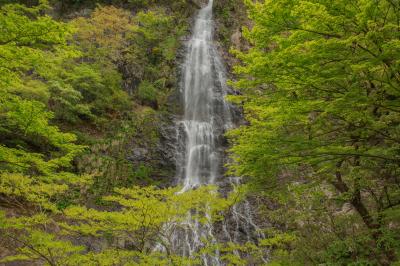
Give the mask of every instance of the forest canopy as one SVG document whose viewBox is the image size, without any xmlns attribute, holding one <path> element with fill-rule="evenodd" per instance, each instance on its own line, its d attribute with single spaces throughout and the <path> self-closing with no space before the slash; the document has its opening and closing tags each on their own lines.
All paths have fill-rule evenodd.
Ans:
<svg viewBox="0 0 400 266">
<path fill-rule="evenodd" d="M 231 93 L 227 98 L 243 111 L 243 121 L 218 141 L 229 144 L 223 180 L 242 180 L 247 184 L 231 183 L 230 187 L 202 186 L 183 192 L 173 179 L 176 169 L 170 152 L 172 133 L 166 129 L 181 112 L 181 106 L 170 99 L 177 98 L 183 50 L 196 11 L 207 1 L 185 0 L 0 0 L 0 265 L 204 265 L 204 257 L 218 254 L 221 265 L 400 265 L 400 1 L 393 0 L 214 0 L 214 27 L 217 47 L 228 64 Z M 227 230 L 224 224 L 232 215 L 249 222 L 237 211 L 240 201 L 256 213 L 253 226 L 257 230 L 239 243 L 226 239 L 219 241 L 209 233 L 212 227 Z M 202 248 L 185 257 L 174 243 L 174 232 L 193 230 L 191 221 L 208 230 L 199 240 Z M 250 229 L 235 225 L 235 235 Z"/>
<path fill-rule="evenodd" d="M 252 47 L 247 51 L 232 51 L 241 62 L 234 70 L 241 78 L 232 84 L 244 94 L 231 99 L 236 102 L 244 102 L 244 112 L 250 124 L 228 133 L 234 146 L 230 149 L 234 160 L 230 168 L 232 173 L 249 177 L 254 189 L 275 203 L 266 206 L 265 217 L 275 224 L 272 235 L 290 234 L 294 237 L 289 242 L 285 237 L 282 245 L 276 245 L 276 262 L 286 265 L 389 265 L 398 259 L 399 245 L 400 192 L 399 173 L 399 141 L 400 53 L 399 2 L 390 0 L 370 1 L 299 1 L 295 0 L 246 2 L 253 26 L 242 31 Z"/>
</svg>

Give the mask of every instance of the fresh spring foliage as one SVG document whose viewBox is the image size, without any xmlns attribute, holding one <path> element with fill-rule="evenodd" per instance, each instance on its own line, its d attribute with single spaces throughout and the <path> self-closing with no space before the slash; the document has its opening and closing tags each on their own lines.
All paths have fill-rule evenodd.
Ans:
<svg viewBox="0 0 400 266">
<path fill-rule="evenodd" d="M 53 113 L 47 110 L 44 102 L 49 96 L 47 84 L 43 82 L 46 70 L 54 64 L 53 58 L 60 59 L 70 54 L 69 49 L 62 50 L 67 38 L 71 31 L 69 27 L 63 23 L 56 22 L 47 16 L 39 16 L 33 21 L 27 16 L 37 16 L 44 4 L 34 8 L 29 8 L 19 5 L 6 5 L 2 7 L 0 19 L 1 23 L 7 30 L 0 32 L 0 67 L 1 71 L 0 84 L 0 114 L 1 118 L 0 127 L 1 136 L 0 150 L 1 196 L 8 205 L 22 205 L 27 201 L 51 209 L 55 208 L 50 199 L 56 194 L 67 190 L 67 183 L 81 182 L 79 177 L 72 173 L 66 171 L 71 165 L 72 159 L 83 151 L 84 146 L 75 144 L 76 138 L 74 134 L 61 132 L 57 126 L 52 125 L 48 122 L 54 117 Z"/>
<path fill-rule="evenodd" d="M 253 188 L 266 196 L 272 203 L 265 206 L 264 216 L 276 227 L 269 235 L 278 240 L 273 246 L 272 260 L 280 265 L 389 265 L 399 259 L 400 211 L 399 155 L 400 43 L 400 5 L 398 1 L 386 0 L 331 1 L 327 0 L 289 0 L 277 1 L 268 0 L 264 1 L 246 1 L 250 18 L 254 24 L 251 29 L 243 28 L 244 35 L 252 46 L 248 51 L 232 51 L 242 63 L 235 67 L 235 72 L 242 78 L 233 84 L 242 91 L 243 95 L 232 97 L 232 101 L 243 104 L 246 118 L 251 124 L 232 131 L 229 135 L 234 145 L 231 151 L 234 161 L 230 166 L 232 172 L 238 175 L 251 177 Z"/>
<path fill-rule="evenodd" d="M 87 16 L 56 20 L 48 14 L 53 14 L 47 1 L 27 1 L 30 7 L 11 1 L 0 1 L 0 229 L 0 263 L 47 265 L 193 265 L 201 263 L 199 255 L 219 249 L 224 255 L 223 260 L 228 263 L 241 261 L 238 250 L 258 251 L 255 246 L 242 247 L 227 243 L 223 245 L 212 243 L 211 239 L 202 239 L 205 248 L 191 258 L 179 256 L 171 238 L 174 231 L 187 229 L 188 213 L 201 224 L 218 222 L 237 199 L 236 193 L 224 198 L 212 187 L 203 187 L 183 193 L 177 188 L 160 189 L 152 186 L 133 186 L 138 183 L 154 183 L 154 175 L 161 171 L 147 162 L 136 163 L 128 160 L 127 147 L 134 143 L 151 150 L 159 142 L 159 115 L 155 109 L 162 108 L 175 85 L 175 60 L 180 38 L 186 31 L 185 1 L 165 1 L 166 8 L 161 5 L 151 6 L 159 1 L 128 1 L 131 7 L 145 6 L 144 10 L 135 13 L 113 6 L 98 6 Z M 64 1 L 60 3 L 63 14 L 70 4 L 76 6 L 86 1 Z M 207 219 L 205 213 L 211 214 L 213 220 Z"/>
<path fill-rule="evenodd" d="M 143 187 L 121 188 L 115 190 L 116 194 L 111 196 L 107 196 L 104 200 L 117 203 L 121 210 L 116 211 L 101 211 L 80 206 L 71 206 L 63 211 L 64 218 L 61 220 L 56 217 L 51 218 L 43 213 L 28 217 L 6 218 L 3 213 L 0 217 L 0 227 L 3 231 L 3 236 L 11 241 L 7 246 L 16 250 L 17 254 L 4 257 L 1 262 L 22 261 L 27 261 L 50 265 L 167 265 L 171 264 L 182 265 L 196 262 L 195 256 L 189 262 L 188 258 L 178 256 L 172 245 L 172 232 L 179 230 L 185 230 L 185 226 L 189 226 L 187 222 L 189 212 L 193 212 L 192 219 L 197 219 L 201 224 L 210 222 L 205 217 L 206 212 L 210 213 L 214 219 L 219 219 L 221 212 L 232 205 L 234 197 L 225 199 L 220 197 L 213 187 L 204 187 L 183 193 L 177 193 L 180 188 L 173 188 L 160 190 L 153 187 Z M 82 245 L 87 241 L 97 241 L 100 249 Z M 71 237 L 80 241 L 81 245 L 74 244 L 70 241 Z M 155 245 L 164 248 L 167 252 L 154 249 Z M 204 239 L 205 246 L 211 239 Z M 45 232 L 52 228 L 53 233 Z"/>
</svg>

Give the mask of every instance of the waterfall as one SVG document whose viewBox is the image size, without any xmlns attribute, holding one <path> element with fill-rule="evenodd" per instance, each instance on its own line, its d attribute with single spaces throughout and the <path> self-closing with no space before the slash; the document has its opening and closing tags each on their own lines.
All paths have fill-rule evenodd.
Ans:
<svg viewBox="0 0 400 266">
<path fill-rule="evenodd" d="M 212 12 L 213 0 L 209 0 L 208 4 L 200 10 L 196 18 L 192 36 L 187 45 L 187 52 L 182 71 L 181 90 L 184 112 L 182 120 L 177 122 L 177 137 L 178 141 L 177 162 L 177 178 L 182 187 L 182 192 L 204 185 L 222 183 L 234 186 L 240 184 L 240 178 L 223 178 L 221 173 L 223 168 L 224 134 L 225 130 L 232 127 L 232 107 L 224 100 L 228 90 L 226 83 L 226 73 L 221 59 L 216 48 L 213 43 L 213 27 Z M 185 231 L 175 233 L 173 241 L 174 249 L 179 251 L 184 256 L 190 257 L 203 246 L 202 239 L 206 239 L 212 243 L 216 243 L 218 239 L 222 238 L 226 241 L 243 242 L 252 240 L 251 231 L 257 229 L 251 217 L 252 216 L 249 204 L 245 202 L 245 204 L 234 206 L 230 215 L 231 224 L 225 222 L 217 234 L 208 213 L 206 217 L 210 222 L 206 224 L 201 224 L 196 220 L 192 218 L 192 214 L 188 214 Z M 202 255 L 203 265 L 222 265 L 218 249 L 213 255 Z M 239 238 L 243 231 L 246 236 Z"/>
<path fill-rule="evenodd" d="M 184 154 L 178 164 L 178 178 L 183 187 L 182 192 L 198 186 L 215 183 L 221 167 L 221 146 L 219 142 L 223 133 L 225 126 L 230 123 L 230 110 L 224 99 L 225 93 L 225 74 L 221 66 L 218 54 L 213 44 L 212 0 L 200 11 L 196 18 L 192 36 L 188 43 L 186 59 L 183 68 L 181 91 L 183 100 L 184 111 L 183 120 L 179 121 L 178 125 L 179 139 L 182 149 L 180 153 Z M 197 221 L 192 219 L 191 214 L 188 214 L 187 222 L 189 226 L 183 233 L 177 235 L 175 242 L 176 246 L 181 249 L 182 256 L 190 256 L 202 246 L 202 239 L 208 239 L 212 242 L 216 241 L 211 222 L 203 226 Z M 217 252 L 214 256 L 203 256 L 203 265 L 221 265 Z M 206 218 L 210 220 L 211 216 Z"/>
<path fill-rule="evenodd" d="M 219 173 L 220 165 L 221 161 L 218 140 L 223 133 L 223 128 L 231 121 L 229 107 L 224 100 L 225 88 L 224 72 L 219 61 L 219 56 L 212 42 L 213 41 L 212 0 L 210 0 L 207 6 L 201 9 L 196 20 L 192 37 L 189 42 L 187 55 L 184 67 L 182 85 L 182 91 L 184 103 L 184 116 L 180 124 L 184 133 L 185 149 L 185 156 L 180 177 L 183 182 L 184 191 L 203 184 L 213 184 Z"/>
</svg>

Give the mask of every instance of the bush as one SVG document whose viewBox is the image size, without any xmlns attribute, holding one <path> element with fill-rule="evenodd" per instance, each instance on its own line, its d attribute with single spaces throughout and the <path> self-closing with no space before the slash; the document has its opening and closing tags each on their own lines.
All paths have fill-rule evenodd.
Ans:
<svg viewBox="0 0 400 266">
<path fill-rule="evenodd" d="M 138 97 L 142 102 L 146 103 L 152 103 L 157 102 L 157 90 L 153 84 L 146 80 L 141 82 L 138 88 Z"/>
</svg>

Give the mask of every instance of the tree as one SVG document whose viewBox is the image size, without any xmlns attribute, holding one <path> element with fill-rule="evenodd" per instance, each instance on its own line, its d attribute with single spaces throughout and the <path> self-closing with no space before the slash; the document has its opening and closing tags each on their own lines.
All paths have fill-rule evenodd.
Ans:
<svg viewBox="0 0 400 266">
<path fill-rule="evenodd" d="M 189 229 L 188 212 L 192 213 L 191 218 L 202 224 L 213 222 L 206 218 L 205 213 L 211 214 L 214 220 L 221 218 L 222 211 L 226 210 L 233 202 L 234 196 L 223 198 L 216 192 L 214 187 L 204 187 L 178 194 L 180 188 L 158 189 L 154 187 L 143 187 L 121 188 L 115 190 L 116 194 L 105 197 L 106 201 L 118 203 L 120 210 L 110 211 L 102 211 L 79 206 L 71 206 L 64 210 L 65 219 L 50 218 L 44 214 L 39 214 L 31 217 L 7 218 L 0 216 L 0 228 L 6 237 L 10 238 L 16 246 L 16 254 L 3 258 L 1 262 L 10 261 L 22 261 L 41 262 L 51 265 L 80 265 L 84 264 L 93 265 L 97 262 L 103 265 L 159 265 L 196 263 L 196 254 L 192 258 L 181 257 L 173 244 L 173 235 L 180 230 Z M 102 243 L 108 240 L 109 244 L 96 252 L 81 245 L 73 244 L 67 239 L 71 237 L 78 239 L 90 238 L 94 242 Z M 205 245 L 210 240 L 204 239 Z M 53 228 L 51 233 L 48 228 Z"/>
<path fill-rule="evenodd" d="M 0 114 L 1 118 L 0 127 L 0 164 L 2 199 L 8 202 L 12 199 L 12 201 L 26 200 L 53 208 L 47 200 L 55 193 L 65 190 L 66 186 L 63 181 L 76 179 L 74 175 L 65 171 L 70 166 L 74 157 L 82 151 L 84 147 L 73 143 L 77 140 L 75 135 L 61 132 L 56 126 L 50 125 L 49 120 L 53 117 L 52 113 L 46 110 L 46 106 L 38 101 L 24 98 L 25 87 L 25 81 L 32 80 L 34 75 L 40 76 L 43 71 L 52 64 L 52 60 L 45 60 L 51 54 L 57 56 L 57 52 L 65 44 L 69 29 L 65 24 L 56 22 L 47 16 L 39 16 L 40 11 L 45 7 L 44 1 L 40 6 L 29 8 L 19 5 L 6 5 L 1 7 L 0 21 L 4 28 L 0 35 L 0 68 L 2 72 L 0 79 Z M 27 16 L 34 16 L 36 19 L 31 19 Z M 20 87 L 24 88 L 21 90 L 14 90 Z"/>
<path fill-rule="evenodd" d="M 304 236 L 307 228 L 304 216 L 309 208 L 324 209 L 311 214 L 312 223 L 329 228 L 334 232 L 320 232 L 327 237 L 324 242 L 326 252 L 319 254 L 321 247 L 315 247 L 310 257 L 303 257 L 307 262 L 345 264 L 370 260 L 377 264 L 386 265 L 395 260 L 398 249 L 398 234 L 399 192 L 398 167 L 399 161 L 398 102 L 400 89 L 399 68 L 399 4 L 392 1 L 304 1 L 288 0 L 284 1 L 246 2 L 254 25 L 251 30 L 245 29 L 245 36 L 253 46 L 248 52 L 234 52 L 243 63 L 234 69 L 242 78 L 234 85 L 243 90 L 243 96 L 232 97 L 235 102 L 243 101 L 246 117 L 251 124 L 229 133 L 235 146 L 231 150 L 235 161 L 231 166 L 233 173 L 254 177 L 253 182 L 268 194 L 280 199 L 281 208 L 289 208 L 298 219 L 293 225 L 303 237 L 303 241 L 312 245 L 312 241 Z M 306 208 L 301 212 L 299 199 L 293 198 L 293 187 L 314 196 L 306 201 Z M 346 224 L 350 219 L 360 225 L 355 231 L 332 228 L 331 221 Z M 344 206 L 349 206 L 355 215 L 342 216 L 337 213 Z M 369 254 L 363 253 L 363 249 L 371 244 L 372 248 Z"/>
<path fill-rule="evenodd" d="M 124 70 L 129 76 L 127 81 L 130 88 L 138 88 L 137 95 L 140 100 L 156 108 L 165 103 L 168 96 L 176 88 L 176 77 L 175 72 L 177 51 L 180 46 L 179 38 L 185 34 L 187 27 L 182 18 L 177 15 L 169 15 L 164 8 L 159 7 L 147 12 L 139 12 L 133 19 L 134 24 L 127 37 L 129 44 L 125 51 L 123 64 Z"/>
</svg>

